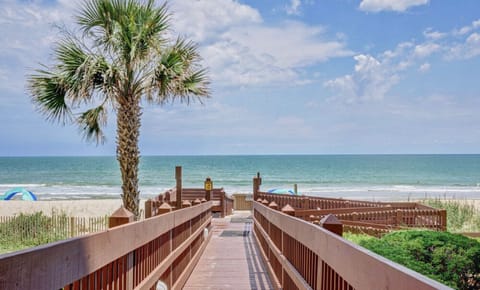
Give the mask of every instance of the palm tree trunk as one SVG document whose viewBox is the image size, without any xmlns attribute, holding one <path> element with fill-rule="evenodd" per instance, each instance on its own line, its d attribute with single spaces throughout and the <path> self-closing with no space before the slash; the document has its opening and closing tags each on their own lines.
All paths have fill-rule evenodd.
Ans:
<svg viewBox="0 0 480 290">
<path fill-rule="evenodd" d="M 128 97 L 126 98 L 119 98 L 118 102 L 117 123 L 117 159 L 119 163 L 122 177 L 122 196 L 124 207 L 134 214 L 137 221 L 140 218 L 139 213 L 139 197 L 140 193 L 138 187 L 138 167 L 140 155 L 138 144 L 138 140 L 140 131 L 140 118 L 141 114 L 140 99 L 136 97 Z"/>
</svg>

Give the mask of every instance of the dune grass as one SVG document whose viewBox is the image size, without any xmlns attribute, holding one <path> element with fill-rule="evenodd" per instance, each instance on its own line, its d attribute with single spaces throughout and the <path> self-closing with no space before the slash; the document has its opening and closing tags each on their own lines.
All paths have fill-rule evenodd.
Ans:
<svg viewBox="0 0 480 290">
<path fill-rule="evenodd" d="M 447 230 L 451 232 L 480 232 L 480 211 L 475 206 L 473 202 L 465 200 L 452 200 L 444 198 L 431 198 L 420 201 L 425 205 L 440 209 L 446 209 L 447 213 Z"/>
<path fill-rule="evenodd" d="M 30 214 L 20 214 L 16 216 L 0 217 L 0 254 L 37 246 L 93 232 L 104 230 L 107 228 L 108 217 L 73 217 L 67 216 L 65 212 L 53 210 L 50 215 L 45 215 L 42 211 Z"/>
</svg>

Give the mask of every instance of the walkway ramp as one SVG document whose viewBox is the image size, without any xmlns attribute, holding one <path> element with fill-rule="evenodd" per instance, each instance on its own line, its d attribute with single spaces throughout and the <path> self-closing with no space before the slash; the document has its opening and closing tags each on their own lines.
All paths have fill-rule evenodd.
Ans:
<svg viewBox="0 0 480 290">
<path fill-rule="evenodd" d="M 273 289 L 266 269 L 264 265 L 257 246 L 254 242 L 253 232 L 253 225 L 250 211 L 244 211 L 225 218 L 217 218 L 212 221 L 213 229 L 212 237 L 199 261 L 191 275 L 187 281 L 183 289 L 189 290 L 198 289 L 236 289 L 240 290 L 253 289 Z"/>
</svg>

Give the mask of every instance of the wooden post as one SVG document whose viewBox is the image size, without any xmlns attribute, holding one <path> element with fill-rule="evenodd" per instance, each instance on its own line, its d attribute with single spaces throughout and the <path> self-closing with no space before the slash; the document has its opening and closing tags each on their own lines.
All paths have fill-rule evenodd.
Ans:
<svg viewBox="0 0 480 290">
<path fill-rule="evenodd" d="M 74 217 L 70 217 L 70 237 L 74 237 L 75 235 L 75 219 Z"/>
<path fill-rule="evenodd" d="M 284 213 L 288 215 L 293 216 L 295 215 L 295 209 L 288 204 L 287 204 L 280 210 Z"/>
<path fill-rule="evenodd" d="M 440 212 L 440 219 L 441 227 L 441 231 L 446 231 L 447 229 L 447 211 L 445 209 L 441 209 Z"/>
<path fill-rule="evenodd" d="M 182 167 L 180 166 L 176 166 L 175 170 L 176 188 L 176 208 L 178 209 L 182 208 Z"/>
<path fill-rule="evenodd" d="M 273 209 L 276 210 L 278 210 L 278 206 L 276 202 L 275 204 L 275 201 L 272 201 L 268 206 Z"/>
<path fill-rule="evenodd" d="M 403 210 L 399 209 L 397 209 L 396 212 L 396 220 L 395 225 L 397 226 L 401 226 L 403 223 Z"/>
<path fill-rule="evenodd" d="M 122 206 L 114 212 L 109 218 L 109 228 L 111 228 L 125 224 L 129 223 L 134 221 L 134 214 L 129 211 Z"/>
<path fill-rule="evenodd" d="M 211 195 L 213 187 L 213 183 L 210 177 L 207 177 L 205 180 L 204 184 L 205 196 L 206 200 L 209 201 L 211 200 Z"/>
<path fill-rule="evenodd" d="M 152 217 L 152 211 L 153 201 L 150 199 L 148 199 L 145 203 L 145 219 Z"/>
<path fill-rule="evenodd" d="M 182 208 L 191 207 L 192 205 L 190 201 L 186 200 L 182 202 Z"/>
<path fill-rule="evenodd" d="M 158 208 L 158 215 L 159 215 L 170 212 L 172 211 L 172 207 L 166 202 L 162 203 Z"/>
<path fill-rule="evenodd" d="M 261 181 L 260 172 L 257 172 L 257 176 L 253 178 L 253 200 L 257 200 L 258 198 L 258 193 L 260 189 Z"/>
<path fill-rule="evenodd" d="M 332 214 L 329 214 L 323 218 L 320 222 L 320 226 L 327 230 L 340 236 L 344 235 L 343 234 L 343 226 L 336 216 Z"/>
</svg>

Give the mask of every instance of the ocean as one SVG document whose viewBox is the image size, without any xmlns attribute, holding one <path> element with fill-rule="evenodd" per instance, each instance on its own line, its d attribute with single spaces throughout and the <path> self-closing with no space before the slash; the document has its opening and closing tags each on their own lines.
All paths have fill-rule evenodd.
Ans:
<svg viewBox="0 0 480 290">
<path fill-rule="evenodd" d="M 183 187 L 203 187 L 203 181 L 207 176 L 212 178 L 215 187 L 223 187 L 229 194 L 238 192 L 247 193 L 252 191 L 252 179 L 259 171 L 263 179 L 262 190 L 277 188 L 291 189 L 296 182 L 300 194 L 370 200 L 401 200 L 431 197 L 465 198 L 470 199 L 480 198 L 480 155 L 257 155 L 253 156 L 145 156 L 141 158 L 139 175 L 141 198 L 151 197 L 175 186 L 175 166 L 179 165 L 183 167 Z M 0 157 L 0 194 L 14 187 L 22 187 L 33 192 L 40 200 L 55 199 L 120 198 L 121 185 L 119 168 L 115 157 Z"/>
</svg>

